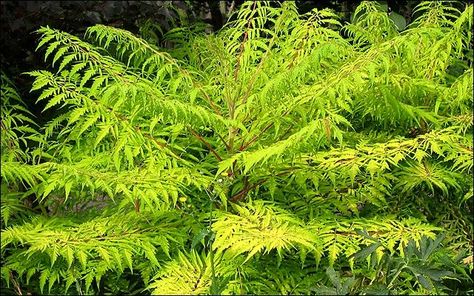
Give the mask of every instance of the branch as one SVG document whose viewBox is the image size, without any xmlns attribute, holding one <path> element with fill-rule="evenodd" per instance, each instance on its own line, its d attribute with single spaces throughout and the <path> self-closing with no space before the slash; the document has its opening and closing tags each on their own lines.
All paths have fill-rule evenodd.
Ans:
<svg viewBox="0 0 474 296">
<path fill-rule="evenodd" d="M 268 49 L 267 50 L 263 58 L 261 59 L 259 64 L 250 81 L 250 85 L 247 87 L 247 91 L 243 97 L 242 100 L 242 104 L 245 104 L 250 94 L 251 90 L 252 89 L 258 74 L 261 70 L 265 61 L 268 56 L 270 52 L 274 42 L 275 36 L 273 36 L 269 43 Z"/>
<path fill-rule="evenodd" d="M 250 145 L 254 143 L 259 138 L 270 128 L 274 125 L 274 122 L 272 122 L 264 128 L 259 134 L 255 136 L 246 144 L 240 145 L 242 146 L 238 149 L 241 151 L 245 150 Z M 281 115 L 281 117 L 283 117 L 287 115 L 290 111 L 292 109 L 286 109 Z M 287 133 L 288 131 L 284 132 Z"/>
<path fill-rule="evenodd" d="M 134 205 L 135 212 L 139 213 L 140 211 L 140 201 L 138 198 L 136 200 L 135 198 Z"/>
<path fill-rule="evenodd" d="M 231 197 L 230 199 L 232 202 L 236 202 L 241 200 L 245 198 L 247 196 L 248 192 L 267 181 L 269 179 L 264 179 L 257 182 L 250 186 L 249 187 L 247 182 L 245 187 L 240 191 Z"/>
<path fill-rule="evenodd" d="M 13 275 L 13 274 L 10 270 L 9 275 L 11 280 L 15 288 L 18 295 L 23 295 L 22 291 L 18 283 Z"/>
<path fill-rule="evenodd" d="M 196 138 L 208 147 L 209 149 L 214 155 L 218 161 L 222 161 L 222 159 L 218 153 L 212 148 L 211 144 L 207 142 L 204 138 L 197 133 L 190 127 L 188 127 L 189 130 L 195 138 Z"/>
<path fill-rule="evenodd" d="M 266 131 L 272 127 L 274 123 L 273 122 L 268 125 L 258 134 L 253 137 L 248 143 L 241 145 L 242 146 L 238 149 L 241 151 L 245 150 L 247 148 L 262 136 Z"/>
<path fill-rule="evenodd" d="M 290 132 L 293 127 L 293 125 L 290 125 L 288 128 L 283 134 L 280 138 L 281 139 L 285 138 L 286 135 Z"/>
<path fill-rule="evenodd" d="M 203 93 L 212 109 L 217 113 L 215 114 L 222 115 L 218 108 L 213 102 L 206 92 L 204 90 L 201 85 L 196 83 L 196 85 L 201 91 Z"/>
<path fill-rule="evenodd" d="M 223 143 L 225 146 L 228 152 L 229 150 L 230 152 L 231 147 L 226 143 L 224 139 L 220 134 L 216 132 L 216 134 Z"/>
<path fill-rule="evenodd" d="M 295 168 L 288 168 L 287 170 L 273 175 L 257 182 L 250 186 L 247 185 L 249 185 L 247 176 L 244 177 L 244 188 L 240 191 L 232 196 L 230 199 L 232 202 L 236 202 L 241 200 L 245 198 L 247 196 L 248 192 L 252 190 L 258 186 L 264 183 L 271 177 L 279 176 L 277 177 L 283 176 L 289 173 L 293 173 L 294 169 Z"/>
<path fill-rule="evenodd" d="M 228 20 L 235 6 L 235 0 L 233 0 L 230 7 L 228 12 L 227 13 L 227 20 Z"/>
<path fill-rule="evenodd" d="M 234 79 L 236 82 L 238 74 L 238 73 L 240 69 L 240 63 L 241 57 L 243 53 L 244 45 L 246 43 L 248 36 L 248 32 L 250 28 L 251 23 L 249 18 L 247 25 L 246 31 L 245 31 L 243 40 L 240 46 L 238 58 L 237 56 L 237 64 L 236 68 L 234 72 Z M 254 10 L 256 6 L 256 0 L 254 0 L 254 4 L 253 5 L 252 10 Z"/>
<path fill-rule="evenodd" d="M 108 106 L 102 105 L 103 107 L 116 117 L 118 119 L 123 122 L 127 122 L 130 127 L 131 127 L 140 134 L 145 137 L 151 140 L 159 146 L 163 148 L 167 148 L 167 143 L 162 143 L 160 142 L 150 134 L 143 132 L 139 126 L 134 126 L 130 124 L 130 120 L 126 118 L 127 117 L 117 112 Z M 91 100 L 99 107 L 101 106 L 100 104 L 96 103 L 99 101 Z"/>
</svg>

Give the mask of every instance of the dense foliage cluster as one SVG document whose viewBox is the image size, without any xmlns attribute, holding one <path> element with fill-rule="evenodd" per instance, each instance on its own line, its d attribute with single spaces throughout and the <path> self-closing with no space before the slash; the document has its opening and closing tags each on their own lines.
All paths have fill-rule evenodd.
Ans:
<svg viewBox="0 0 474 296">
<path fill-rule="evenodd" d="M 161 48 L 146 27 L 140 37 L 122 29 L 100 25 L 89 27 L 83 39 L 45 26 L 38 30 L 40 37 L 38 46 L 55 71 L 38 70 L 27 73 L 36 78 L 32 90 L 40 101 L 46 101 L 45 110 L 55 108 L 59 115 L 42 127 L 37 126 L 9 79 L 2 73 L 1 137 L 2 286 L 17 293 L 102 294 L 112 293 L 193 294 L 292 294 L 471 293 L 473 210 L 473 184 L 472 7 L 449 2 L 422 2 L 415 10 L 417 17 L 405 28 L 399 28 L 376 2 L 364 2 L 355 10 L 352 23 L 342 25 L 333 11 L 322 9 L 299 15 L 294 2 L 287 1 L 279 5 L 259 1 L 245 2 L 220 32 L 209 34 L 197 25 L 170 30 L 164 37 L 171 49 Z"/>
</svg>

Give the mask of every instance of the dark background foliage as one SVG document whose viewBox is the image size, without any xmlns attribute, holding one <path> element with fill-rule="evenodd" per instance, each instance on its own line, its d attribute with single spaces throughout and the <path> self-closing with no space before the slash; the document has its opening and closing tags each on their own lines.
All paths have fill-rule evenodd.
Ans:
<svg viewBox="0 0 474 296">
<path fill-rule="evenodd" d="M 50 66 L 42 60 L 41 55 L 35 54 L 35 50 L 37 43 L 38 35 L 33 33 L 41 26 L 48 26 L 77 35 L 83 35 L 87 27 L 96 24 L 103 24 L 126 29 L 136 33 L 140 21 L 149 19 L 158 23 L 165 31 L 169 29 L 172 21 L 178 17 L 176 10 L 180 9 L 195 19 L 191 13 L 189 4 L 184 1 L 1 1 L 1 35 L 0 39 L 2 48 L 0 55 L 1 68 L 13 81 L 27 104 L 37 117 L 38 122 L 43 122 L 50 118 L 51 114 L 41 114 L 40 111 L 43 106 L 33 106 L 34 102 L 30 98 L 29 91 L 32 81 L 31 77 L 19 74 L 23 72 L 42 68 L 46 69 Z"/>
</svg>

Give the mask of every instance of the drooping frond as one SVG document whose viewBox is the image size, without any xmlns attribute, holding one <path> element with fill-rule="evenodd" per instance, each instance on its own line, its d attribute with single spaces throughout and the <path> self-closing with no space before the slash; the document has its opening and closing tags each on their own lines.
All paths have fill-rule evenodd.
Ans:
<svg viewBox="0 0 474 296">
<path fill-rule="evenodd" d="M 160 261 L 169 256 L 171 245 L 182 244 L 184 239 L 183 233 L 177 230 L 176 226 L 181 224 L 179 216 L 175 213 L 166 212 L 157 214 L 147 213 L 138 214 L 132 213 L 124 215 L 119 213 L 95 218 L 75 224 L 73 217 L 65 218 L 51 218 L 47 219 L 39 217 L 24 225 L 7 228 L 2 231 L 2 250 L 16 246 L 17 250 L 15 256 L 11 257 L 2 268 L 2 273 L 11 270 L 18 272 L 20 277 L 25 276 L 29 278 L 38 273 L 40 274 L 40 287 L 42 292 L 44 284 L 49 282 L 49 290 L 56 281 L 65 283 L 65 292 L 74 281 L 73 275 L 84 279 L 86 292 L 94 279 L 98 283 L 103 275 L 109 271 L 122 272 L 127 268 L 132 272 L 143 259 L 153 266 L 160 266 Z M 22 265 L 17 262 L 18 258 L 24 259 Z"/>
<path fill-rule="evenodd" d="M 195 250 L 189 253 L 179 253 L 176 259 L 166 264 L 161 271 L 157 273 L 155 281 L 148 287 L 152 290 L 152 294 L 165 295 L 211 294 L 218 290 L 222 290 L 223 293 L 233 292 L 237 292 L 239 288 L 239 281 L 233 278 L 236 270 L 242 269 L 239 260 L 234 261 L 221 255 L 203 254 L 199 255 Z M 218 284 L 224 282 L 224 286 Z"/>
<path fill-rule="evenodd" d="M 247 260 L 259 252 L 267 253 L 275 248 L 279 253 L 283 251 L 297 245 L 311 249 L 316 238 L 311 232 L 304 229 L 302 222 L 295 217 L 289 214 L 260 202 L 256 202 L 255 204 L 244 207 L 237 205 L 233 205 L 239 215 L 223 213 L 213 225 L 213 229 L 216 233 L 216 239 L 212 247 L 220 252 L 225 251 L 235 256 L 244 253 L 248 253 Z"/>
<path fill-rule="evenodd" d="M 352 219 L 348 220 L 333 218 L 321 217 L 305 223 L 295 216 L 275 207 L 269 206 L 262 202 L 248 203 L 246 207 L 234 205 L 237 214 L 223 213 L 212 226 L 216 236 L 213 246 L 218 252 L 226 251 L 226 254 L 237 255 L 248 252 L 247 260 L 258 253 L 267 253 L 275 248 L 280 256 L 282 252 L 297 246 L 315 254 L 318 262 L 323 254 L 327 254 L 331 265 L 343 254 L 348 257 L 360 250 L 361 246 L 370 244 L 370 240 L 361 235 L 357 231 L 366 231 L 384 242 L 387 249 L 393 254 L 396 244 L 403 257 L 403 249 L 408 241 L 412 239 L 418 242 L 422 236 L 434 237 L 434 233 L 441 229 L 430 225 L 424 224 L 415 219 L 409 219 L 397 222 L 390 219 L 383 220 L 377 218 L 367 219 Z M 384 250 L 382 245 L 380 251 Z"/>
<path fill-rule="evenodd" d="M 14 85 L 2 70 L 0 74 L 0 85 L 1 107 L 0 113 L 1 119 L 1 157 L 2 161 L 26 161 L 29 156 L 24 146 L 27 146 L 27 141 L 38 141 L 39 137 L 35 128 L 35 123 L 32 118 L 33 114 L 29 111 L 16 90 Z"/>
</svg>

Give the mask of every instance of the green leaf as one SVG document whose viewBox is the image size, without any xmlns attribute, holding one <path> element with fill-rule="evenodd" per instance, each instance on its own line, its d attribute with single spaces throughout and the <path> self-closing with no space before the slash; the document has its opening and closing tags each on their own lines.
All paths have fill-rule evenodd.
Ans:
<svg viewBox="0 0 474 296">
<path fill-rule="evenodd" d="M 73 273 L 68 273 L 67 276 L 65 285 L 64 294 L 68 294 L 67 293 L 71 285 L 75 282 L 76 282 L 76 278 Z"/>
<path fill-rule="evenodd" d="M 31 268 L 29 269 L 28 270 L 26 276 L 26 283 L 28 286 L 29 282 L 29 281 L 33 275 L 37 272 L 37 269 L 35 268 Z"/>
<path fill-rule="evenodd" d="M 56 53 L 54 57 L 52 62 L 52 66 L 54 66 L 55 62 L 60 58 L 64 56 L 64 55 L 68 50 L 68 48 L 66 47 L 61 47 Z M 60 71 L 59 69 L 58 72 Z"/>
<path fill-rule="evenodd" d="M 79 62 L 72 66 L 70 71 L 69 74 L 70 78 L 71 77 L 79 71 L 86 67 L 88 63 L 86 62 Z M 73 56 L 75 55 L 70 55 Z M 63 62 L 64 64 L 64 61 Z"/>
<path fill-rule="evenodd" d="M 366 167 L 367 170 L 373 178 L 373 175 L 380 170 L 379 164 L 375 161 L 374 160 L 370 160 Z"/>
<path fill-rule="evenodd" d="M 380 243 L 378 242 L 374 242 L 376 243 L 373 243 L 369 246 L 359 251 L 352 255 L 351 254 L 351 258 L 352 256 L 356 259 L 360 259 L 364 260 L 365 259 L 377 249 L 380 245 Z"/>
<path fill-rule="evenodd" d="M 96 74 L 96 70 L 94 69 L 88 69 L 84 74 L 79 87 L 83 88 L 82 87 L 92 78 L 92 76 Z"/>
<path fill-rule="evenodd" d="M 41 293 L 43 293 L 44 287 L 44 286 L 50 275 L 50 270 L 48 269 L 44 269 L 41 273 L 39 280 L 39 284 Z"/>
<path fill-rule="evenodd" d="M 405 29 L 407 23 L 404 17 L 399 14 L 395 12 L 390 12 L 389 17 L 394 23 L 399 31 L 401 31 Z"/>
<path fill-rule="evenodd" d="M 103 260 L 108 264 L 112 263 L 111 262 L 110 259 L 110 255 L 104 248 L 100 247 L 99 247 L 97 248 L 96 249 L 96 250 Z"/>
<path fill-rule="evenodd" d="M 49 100 L 48 104 L 44 107 L 43 111 L 44 111 L 58 104 L 62 101 L 66 99 L 67 97 L 67 95 L 63 93 L 60 93 Z"/>
<path fill-rule="evenodd" d="M 101 129 L 97 135 L 97 136 L 94 143 L 94 148 L 96 148 L 99 143 L 108 135 L 111 129 L 112 128 L 108 125 L 103 125 Z"/>
<path fill-rule="evenodd" d="M 420 274 L 419 274 L 415 276 L 419 282 L 423 287 L 429 291 L 431 291 L 433 287 L 431 282 L 424 276 Z"/>
<path fill-rule="evenodd" d="M 44 45 L 56 37 L 53 35 L 45 35 L 47 36 L 43 36 L 37 46 L 35 50 L 36 51 Z"/>
<path fill-rule="evenodd" d="M 92 272 L 90 272 L 86 274 L 84 278 L 85 284 L 85 293 L 88 294 L 90 288 L 93 280 L 94 280 L 94 273 Z"/>
<path fill-rule="evenodd" d="M 68 269 L 70 268 L 74 260 L 74 252 L 71 247 L 67 246 L 66 246 L 62 253 L 66 260 L 68 265 Z"/>
<path fill-rule="evenodd" d="M 77 250 L 76 252 L 76 256 L 80 263 L 84 271 L 87 267 L 87 254 L 82 250 Z"/>
<path fill-rule="evenodd" d="M 201 242 L 204 246 L 204 238 L 207 236 L 211 233 L 209 229 L 208 228 L 204 228 L 194 237 L 192 241 L 191 248 L 194 249 L 197 244 Z"/>
<path fill-rule="evenodd" d="M 124 257 L 127 264 L 132 274 L 133 274 L 133 269 L 132 265 L 133 265 L 132 255 L 130 251 L 126 249 L 124 249 L 123 252 Z"/>
<path fill-rule="evenodd" d="M 58 41 L 57 41 L 50 43 L 50 44 L 47 49 L 45 53 L 45 57 L 44 61 L 46 61 L 48 56 L 60 45 L 60 42 Z"/>
<path fill-rule="evenodd" d="M 51 293 L 51 290 L 53 286 L 56 281 L 59 281 L 59 275 L 57 271 L 55 269 L 50 275 L 48 281 L 49 279 L 48 289 L 48 293 Z"/>
<path fill-rule="evenodd" d="M 339 245 L 335 242 L 332 242 L 328 248 L 329 264 L 329 265 L 331 268 L 338 257 L 338 256 L 341 250 L 340 249 Z"/>
<path fill-rule="evenodd" d="M 98 114 L 94 114 L 94 115 L 89 116 L 87 120 L 85 121 L 81 127 L 81 128 L 78 133 L 77 136 L 78 137 L 83 133 L 90 127 L 99 119 L 99 115 Z"/>
<path fill-rule="evenodd" d="M 83 115 L 87 112 L 87 109 L 85 108 L 76 108 L 69 114 L 68 125 L 69 125 L 75 122 Z"/>
<path fill-rule="evenodd" d="M 65 190 L 65 202 L 66 202 L 69 196 L 73 183 L 72 181 L 68 181 L 64 186 Z"/>
<path fill-rule="evenodd" d="M 339 276 L 333 268 L 331 266 L 326 269 L 326 274 L 330 280 L 332 284 L 336 289 L 336 291 L 341 291 L 342 287 L 340 278 Z"/>
<path fill-rule="evenodd" d="M 416 151 L 414 155 L 415 159 L 420 163 L 421 163 L 423 159 L 427 156 L 427 153 L 420 149 L 416 149 Z"/>
<path fill-rule="evenodd" d="M 48 184 L 47 184 L 43 192 L 42 196 L 42 200 L 52 192 L 56 187 L 56 182 L 52 182 Z"/>
<path fill-rule="evenodd" d="M 145 253 L 146 259 L 147 257 L 154 266 L 159 266 L 159 263 L 155 255 L 155 248 L 151 243 L 147 242 L 142 242 L 142 246 Z"/>
</svg>

